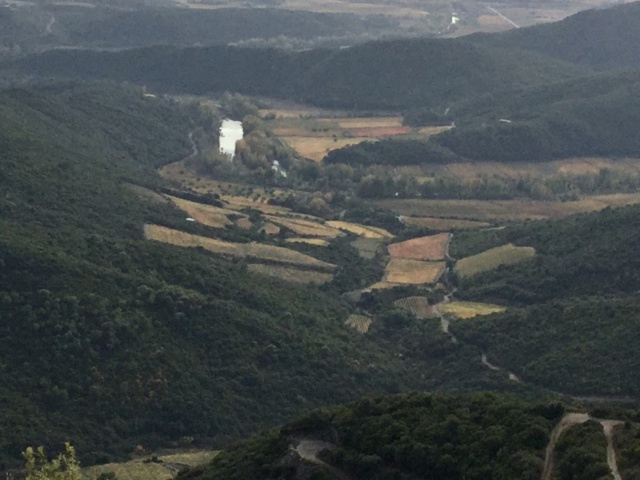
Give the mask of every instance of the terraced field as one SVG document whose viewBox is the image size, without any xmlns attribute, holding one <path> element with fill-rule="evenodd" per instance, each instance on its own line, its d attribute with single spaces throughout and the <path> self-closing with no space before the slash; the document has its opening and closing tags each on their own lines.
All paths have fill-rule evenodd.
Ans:
<svg viewBox="0 0 640 480">
<path fill-rule="evenodd" d="M 355 234 L 362 237 L 370 239 L 374 239 L 393 238 L 393 234 L 381 228 L 357 224 L 355 223 L 340 221 L 326 221 L 326 225 Z"/>
<path fill-rule="evenodd" d="M 292 231 L 297 235 L 304 236 L 330 238 L 334 238 L 342 234 L 339 229 L 313 221 L 296 218 L 289 218 L 271 215 L 265 215 L 265 218 L 272 223 L 288 229 Z"/>
<path fill-rule="evenodd" d="M 285 248 L 271 245 L 256 243 L 235 243 L 191 234 L 157 225 L 147 224 L 144 228 L 145 238 L 184 247 L 202 247 L 210 252 L 239 258 L 245 258 L 258 262 L 283 264 L 329 272 L 335 270 L 335 265 L 319 260 L 307 255 Z"/>
</svg>

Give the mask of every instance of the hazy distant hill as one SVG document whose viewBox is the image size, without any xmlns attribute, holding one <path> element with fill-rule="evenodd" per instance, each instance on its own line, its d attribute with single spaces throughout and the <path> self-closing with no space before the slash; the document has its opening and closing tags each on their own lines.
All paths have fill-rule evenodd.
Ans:
<svg viewBox="0 0 640 480">
<path fill-rule="evenodd" d="M 333 42 L 338 45 L 345 42 L 351 43 L 361 37 L 390 34 L 399 28 L 397 21 L 387 17 L 375 16 L 360 17 L 353 14 L 320 13 L 269 8 L 232 8 L 210 9 L 160 8 L 140 8 L 124 10 L 106 8 L 80 9 L 61 6 L 48 8 L 56 19 L 49 40 L 53 45 L 59 44 L 83 47 L 119 48 L 158 45 L 173 45 L 180 46 L 224 44 L 252 39 L 274 39 L 281 37 L 295 45 L 297 41 Z"/>
<path fill-rule="evenodd" d="M 559 22 L 512 30 L 503 33 L 490 35 L 476 35 L 469 37 L 469 41 L 476 41 L 481 44 L 534 51 L 565 61 L 601 69 L 625 67 L 640 67 L 640 61 L 640 2 L 634 2 L 605 9 L 582 11 Z"/>
<path fill-rule="evenodd" d="M 211 93 L 232 90 L 247 94 L 265 95 L 305 101 L 324 106 L 359 109 L 398 109 L 419 105 L 447 105 L 455 100 L 511 88 L 530 86 L 574 77 L 585 73 L 584 69 L 532 54 L 483 47 L 459 40 L 424 40 L 374 42 L 343 49 L 319 49 L 296 53 L 273 50 L 261 50 L 226 47 L 191 48 L 184 49 L 168 48 L 139 49 L 122 52 L 54 51 L 20 60 L 15 66 L 22 72 L 39 75 L 81 78 L 105 78 L 143 83 L 163 91 L 199 93 Z"/>
</svg>

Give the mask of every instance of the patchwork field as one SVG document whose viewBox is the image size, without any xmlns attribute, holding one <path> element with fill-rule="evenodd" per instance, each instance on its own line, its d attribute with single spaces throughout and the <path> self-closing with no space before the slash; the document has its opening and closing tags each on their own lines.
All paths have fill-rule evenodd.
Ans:
<svg viewBox="0 0 640 480">
<path fill-rule="evenodd" d="M 247 266 L 249 271 L 276 278 L 286 281 L 295 283 L 319 285 L 329 282 L 333 279 L 333 275 L 329 273 L 309 270 L 302 270 L 297 268 L 274 265 L 257 264 L 252 263 Z"/>
<path fill-rule="evenodd" d="M 184 247 L 201 247 L 213 253 L 248 259 L 257 261 L 279 263 L 331 272 L 335 269 L 335 265 L 318 260 L 310 256 L 286 248 L 258 243 L 235 243 L 191 234 L 157 225 L 145 224 L 144 229 L 145 238 Z"/>
<path fill-rule="evenodd" d="M 454 270 L 460 277 L 468 277 L 479 273 L 500 267 L 498 266 L 515 264 L 528 259 L 535 255 L 535 251 L 533 247 L 519 247 L 512 244 L 507 244 L 502 246 L 490 249 L 473 256 L 466 257 L 457 261 Z"/>
<path fill-rule="evenodd" d="M 317 136 L 282 136 L 281 139 L 301 156 L 316 161 L 320 161 L 332 150 L 338 149 L 365 141 L 371 141 L 372 139 L 368 137 L 336 138 L 329 136 L 315 137 Z"/>
<path fill-rule="evenodd" d="M 418 135 L 422 137 L 443 131 L 451 127 L 445 126 L 427 126 L 414 128 L 403 125 L 403 120 L 402 116 L 376 117 L 340 117 L 345 113 L 331 112 L 336 116 L 312 117 L 300 115 L 297 119 L 294 114 L 300 110 L 294 109 L 289 115 L 281 109 L 277 112 L 281 115 L 266 120 L 268 128 L 277 136 L 300 155 L 306 158 L 319 161 L 323 158 L 332 150 L 359 143 L 363 141 L 375 141 L 380 138 L 394 136 L 410 137 Z"/>
<path fill-rule="evenodd" d="M 450 314 L 457 318 L 465 319 L 488 314 L 504 312 L 507 308 L 497 305 L 483 303 L 460 301 L 454 301 L 449 303 L 442 303 L 437 306 L 442 314 Z"/>
<path fill-rule="evenodd" d="M 426 297 L 416 296 L 408 297 L 397 300 L 394 303 L 395 306 L 408 310 L 415 315 L 415 317 L 419 319 L 432 318 L 436 316 L 431 305 Z"/>
<path fill-rule="evenodd" d="M 331 227 L 347 231 L 349 232 L 365 238 L 372 239 L 393 238 L 393 234 L 381 228 L 340 221 L 328 221 L 324 223 Z"/>
<path fill-rule="evenodd" d="M 189 166 L 183 161 L 173 163 L 169 164 L 159 169 L 159 173 L 164 178 L 180 184 L 199 194 L 217 194 L 231 198 L 244 198 L 257 204 L 265 204 L 270 199 L 285 199 L 294 192 L 290 189 L 274 188 L 267 189 L 253 185 L 223 181 L 210 178 L 201 175 L 191 170 Z"/>
<path fill-rule="evenodd" d="M 486 201 L 480 200 L 443 200 L 421 199 L 391 199 L 375 201 L 375 205 L 388 209 L 400 215 L 408 217 L 434 217 L 459 220 L 470 220 L 484 222 L 499 222 L 515 220 L 540 219 L 561 217 L 579 213 L 596 211 L 611 206 L 621 206 L 640 203 L 640 193 L 601 195 L 589 196 L 577 201 L 549 201 L 517 200 Z"/>
<path fill-rule="evenodd" d="M 360 315 L 352 314 L 347 319 L 344 324 L 354 329 L 362 334 L 367 333 L 373 320 L 369 317 L 364 315 Z"/>
<path fill-rule="evenodd" d="M 384 282 L 395 284 L 433 284 L 437 282 L 440 277 L 444 272 L 446 267 L 445 262 L 427 262 L 418 260 L 397 258 L 392 258 L 386 267 L 385 272 Z"/>
<path fill-rule="evenodd" d="M 157 461 L 153 461 L 149 458 L 142 458 L 122 463 L 113 463 L 89 467 L 81 469 L 81 480 L 97 480 L 102 474 L 115 473 L 117 480 L 168 480 L 174 478 L 179 471 L 186 467 L 200 465 L 210 462 L 219 452 L 217 451 L 202 451 L 198 452 L 188 452 L 164 455 L 159 455 L 156 457 Z"/>
<path fill-rule="evenodd" d="M 388 245 L 388 252 L 393 259 L 400 258 L 404 259 L 427 260 L 441 260 L 445 258 L 447 252 L 447 248 L 450 240 L 450 234 L 445 233 L 435 235 L 415 238 L 401 242 Z"/>
<path fill-rule="evenodd" d="M 561 175 L 573 175 L 598 174 L 603 168 L 613 172 L 632 173 L 639 173 L 640 165 L 637 158 L 627 158 L 615 159 L 600 157 L 576 157 L 566 159 L 543 162 L 473 162 L 455 163 L 439 166 L 430 167 L 435 174 L 452 176 L 460 180 L 473 180 L 482 176 L 491 177 L 495 176 L 507 178 L 512 180 L 529 177 L 538 178 L 546 178 Z"/>
</svg>

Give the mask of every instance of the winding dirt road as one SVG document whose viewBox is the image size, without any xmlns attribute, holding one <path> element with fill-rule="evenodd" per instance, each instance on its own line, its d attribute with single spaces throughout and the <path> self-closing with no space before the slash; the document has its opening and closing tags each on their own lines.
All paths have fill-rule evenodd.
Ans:
<svg viewBox="0 0 640 480">
<path fill-rule="evenodd" d="M 614 480 L 622 480 L 621 476 L 618 469 L 615 450 L 613 444 L 613 431 L 614 427 L 623 423 L 622 421 L 616 420 L 597 420 L 603 427 L 604 433 L 607 440 L 607 462 L 611 471 Z"/>
<path fill-rule="evenodd" d="M 550 439 L 545 451 L 545 461 L 541 480 L 551 480 L 551 476 L 553 468 L 554 456 L 555 447 L 561 434 L 570 427 L 587 422 L 589 420 L 593 420 L 601 424 L 607 441 L 607 462 L 614 480 L 622 480 L 617 465 L 616 455 L 613 443 L 613 430 L 615 426 L 624 423 L 618 420 L 601 419 L 594 418 L 585 413 L 568 413 L 561 419 L 551 432 Z"/>
<path fill-rule="evenodd" d="M 293 449 L 303 460 L 320 465 L 332 473 L 337 478 L 340 480 L 353 480 L 342 471 L 318 458 L 319 453 L 324 450 L 332 450 L 336 448 L 336 445 L 326 442 L 306 439 L 302 439 Z"/>
<path fill-rule="evenodd" d="M 550 436 L 550 440 L 545 451 L 545 461 L 541 480 L 551 480 L 551 476 L 553 465 L 555 447 L 560 436 L 565 430 L 575 425 L 584 423 L 590 419 L 589 415 L 585 413 L 569 413 L 564 416 L 553 429 Z"/>
</svg>

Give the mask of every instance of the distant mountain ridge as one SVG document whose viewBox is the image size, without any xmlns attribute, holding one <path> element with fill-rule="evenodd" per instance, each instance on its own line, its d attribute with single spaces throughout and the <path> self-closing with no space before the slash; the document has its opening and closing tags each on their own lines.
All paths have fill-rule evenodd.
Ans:
<svg viewBox="0 0 640 480">
<path fill-rule="evenodd" d="M 344 49 L 319 49 L 295 53 L 269 49 L 258 50 L 229 47 L 188 48 L 183 49 L 158 47 L 120 52 L 70 51 L 53 51 L 29 57 L 12 64 L 18 71 L 36 75 L 82 78 L 98 78 L 143 83 L 161 91 L 197 93 L 219 93 L 230 90 L 246 94 L 272 96 L 307 102 L 322 106 L 355 109 L 402 109 L 417 105 L 442 106 L 470 96 L 499 91 L 503 89 L 537 85 L 584 75 L 588 70 L 553 60 L 548 60 L 539 55 L 484 47 L 461 40 L 441 40 L 421 39 L 373 42 Z"/>
<path fill-rule="evenodd" d="M 640 67 L 640 2 L 634 2 L 603 9 L 582 11 L 559 22 L 512 30 L 496 34 L 479 34 L 468 37 L 469 41 L 475 41 L 480 44 L 497 47 L 520 49 L 535 52 L 564 61 L 591 67 L 600 70 L 630 67 L 635 68 Z"/>
</svg>

